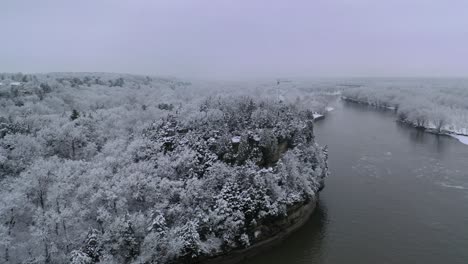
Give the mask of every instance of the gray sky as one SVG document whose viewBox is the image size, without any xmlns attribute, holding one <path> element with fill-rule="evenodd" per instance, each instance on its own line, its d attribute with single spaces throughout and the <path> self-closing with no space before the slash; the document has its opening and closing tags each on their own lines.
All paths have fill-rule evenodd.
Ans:
<svg viewBox="0 0 468 264">
<path fill-rule="evenodd" d="M 0 72 L 103 71 L 222 79 L 227 78 L 286 77 L 411 76 L 468 76 L 468 0 L 294 0 L 289 1 L 261 0 L 184 0 L 151 1 L 137 0 L 73 0 L 0 0 Z"/>
</svg>

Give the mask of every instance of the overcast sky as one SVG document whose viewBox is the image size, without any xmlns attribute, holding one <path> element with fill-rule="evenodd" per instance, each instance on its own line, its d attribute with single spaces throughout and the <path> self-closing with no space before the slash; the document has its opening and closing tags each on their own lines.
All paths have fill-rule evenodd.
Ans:
<svg viewBox="0 0 468 264">
<path fill-rule="evenodd" d="M 160 1 L 126 0 L 79 0 L 74 1 L 60 0 L 0 0 L 0 72 L 92 71 L 134 73 L 206 78 L 305 77 L 393 76 L 468 76 L 468 0 L 293 0 L 289 1 L 259 0 L 211 0 Z"/>
</svg>

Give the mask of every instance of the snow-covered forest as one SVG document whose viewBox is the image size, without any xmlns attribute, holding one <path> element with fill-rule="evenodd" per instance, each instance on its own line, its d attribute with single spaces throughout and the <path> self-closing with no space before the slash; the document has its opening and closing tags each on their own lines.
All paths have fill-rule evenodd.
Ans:
<svg viewBox="0 0 468 264">
<path fill-rule="evenodd" d="M 0 263 L 151 263 L 194 262 L 251 246 L 273 235 L 275 231 L 267 226 L 291 214 L 291 209 L 314 201 L 328 173 L 326 148 L 316 144 L 313 132 L 314 118 L 326 115 L 331 103 L 341 95 L 346 99 L 395 110 L 400 120 L 441 133 L 468 134 L 468 92 L 466 80 L 446 79 L 350 79 L 346 80 L 330 79 L 304 81 L 283 79 L 251 82 L 219 82 L 121 74 L 92 73 L 3 74 L 0 79 Z"/>
<path fill-rule="evenodd" d="M 335 97 L 336 86 L 327 81 L 310 84 L 282 80 L 252 84 L 240 83 L 192 82 L 172 78 L 96 73 L 57 73 L 29 75 L 19 74 L 0 74 L 0 256 L 1 263 L 168 263 L 176 261 L 189 262 L 250 246 L 270 235 L 264 228 L 270 221 L 287 216 L 289 208 L 314 201 L 327 173 L 327 150 L 315 143 L 313 132 L 313 114 L 325 113 L 330 100 Z"/>
<path fill-rule="evenodd" d="M 366 104 L 393 109 L 397 112 L 399 120 L 410 123 L 416 127 L 427 128 L 439 133 L 452 133 L 468 135 L 468 79 L 410 79 L 406 78 L 398 79 L 392 79 L 368 79 L 354 80 L 351 85 L 347 85 L 343 90 L 343 94 L 344 98 Z"/>
</svg>

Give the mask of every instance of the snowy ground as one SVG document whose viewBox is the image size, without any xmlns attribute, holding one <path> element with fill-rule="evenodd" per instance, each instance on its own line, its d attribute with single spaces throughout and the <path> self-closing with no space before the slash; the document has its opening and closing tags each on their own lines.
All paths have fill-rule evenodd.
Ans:
<svg viewBox="0 0 468 264">
<path fill-rule="evenodd" d="M 460 135 L 451 134 L 451 136 L 457 139 L 462 143 L 466 145 L 468 145 L 468 136 Z"/>
</svg>

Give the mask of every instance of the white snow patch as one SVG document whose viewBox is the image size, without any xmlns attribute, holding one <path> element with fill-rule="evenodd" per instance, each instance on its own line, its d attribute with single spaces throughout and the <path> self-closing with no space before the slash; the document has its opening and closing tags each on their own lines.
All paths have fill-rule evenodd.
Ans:
<svg viewBox="0 0 468 264">
<path fill-rule="evenodd" d="M 261 235 L 261 231 L 259 230 L 258 230 L 254 232 L 254 237 L 257 238 Z"/>
<path fill-rule="evenodd" d="M 440 183 L 441 186 L 448 188 L 450 188 L 462 190 L 467 190 L 468 188 L 463 186 L 457 185 L 453 185 L 445 183 Z"/>
<path fill-rule="evenodd" d="M 255 140 L 253 141 L 259 142 L 260 140 L 261 139 L 259 135 L 254 135 L 253 139 Z"/>
<path fill-rule="evenodd" d="M 233 143 L 239 143 L 241 139 L 241 137 L 239 136 L 234 136 L 234 138 L 233 136 L 231 140 L 232 142 Z"/>
<path fill-rule="evenodd" d="M 10 85 L 13 86 L 18 86 L 22 84 L 19 82 L 11 82 Z"/>
<path fill-rule="evenodd" d="M 267 167 L 269 168 L 263 168 L 258 171 L 258 172 L 262 173 L 271 172 L 273 171 L 273 168 L 271 167 Z"/>
<path fill-rule="evenodd" d="M 457 139 L 462 143 L 466 145 L 468 145 L 468 136 L 460 135 L 451 134 L 451 136 Z"/>
<path fill-rule="evenodd" d="M 313 118 L 316 119 L 324 116 L 322 115 L 317 113 L 313 113 Z"/>
<path fill-rule="evenodd" d="M 326 107 L 326 111 L 329 112 L 334 110 L 334 108 L 332 107 Z"/>
</svg>

